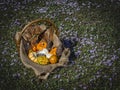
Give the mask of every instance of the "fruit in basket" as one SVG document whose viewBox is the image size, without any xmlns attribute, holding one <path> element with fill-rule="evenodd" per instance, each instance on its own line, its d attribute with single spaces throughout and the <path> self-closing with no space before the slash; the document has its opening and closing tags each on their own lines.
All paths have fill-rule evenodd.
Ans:
<svg viewBox="0 0 120 90">
<path fill-rule="evenodd" d="M 47 56 L 38 56 L 37 59 L 37 63 L 43 65 L 45 65 L 49 63 L 49 60 L 45 57 Z"/>
<path fill-rule="evenodd" d="M 57 49 L 56 47 L 55 47 L 51 49 L 50 54 L 55 55 L 56 55 Z"/>
<path fill-rule="evenodd" d="M 35 53 L 37 50 L 36 46 L 33 46 L 32 49 Z"/>
<path fill-rule="evenodd" d="M 36 60 L 36 56 L 37 58 L 36 53 L 37 52 L 33 52 L 32 50 L 29 50 L 28 56 L 34 63 Z"/>
<path fill-rule="evenodd" d="M 57 63 L 58 59 L 59 58 L 55 55 L 52 55 L 49 60 L 50 63 L 53 64 Z"/>
<path fill-rule="evenodd" d="M 41 50 L 42 50 L 47 47 L 47 43 L 45 41 L 41 41 L 37 44 L 32 46 L 32 50 L 35 52 Z"/>
<path fill-rule="evenodd" d="M 37 45 L 37 47 L 36 45 L 37 50 L 42 50 L 47 47 L 47 43 L 44 41 L 40 41 Z"/>
<path fill-rule="evenodd" d="M 49 58 L 53 55 L 52 54 L 51 55 L 45 47 L 43 50 L 37 52 L 37 55 L 46 55 L 47 58 Z"/>
</svg>

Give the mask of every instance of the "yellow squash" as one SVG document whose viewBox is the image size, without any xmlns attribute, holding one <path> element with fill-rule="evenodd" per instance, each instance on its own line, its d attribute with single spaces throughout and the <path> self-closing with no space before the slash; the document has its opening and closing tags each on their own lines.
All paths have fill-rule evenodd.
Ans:
<svg viewBox="0 0 120 90">
<path fill-rule="evenodd" d="M 29 50 L 28 56 L 30 59 L 31 60 L 34 62 L 36 62 L 37 61 L 36 52 L 34 52 L 31 50 Z"/>
<path fill-rule="evenodd" d="M 45 65 L 49 63 L 49 60 L 45 57 L 47 56 L 38 56 L 37 59 L 37 63 L 43 65 Z"/>
</svg>

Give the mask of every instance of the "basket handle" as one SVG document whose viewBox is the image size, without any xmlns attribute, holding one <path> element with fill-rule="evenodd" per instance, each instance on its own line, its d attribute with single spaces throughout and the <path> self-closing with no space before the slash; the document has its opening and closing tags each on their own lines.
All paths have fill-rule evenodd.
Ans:
<svg viewBox="0 0 120 90">
<path fill-rule="evenodd" d="M 35 23 L 41 22 L 45 22 L 49 23 L 53 26 L 54 30 L 54 34 L 55 32 L 58 36 L 58 30 L 53 22 L 48 19 L 37 19 L 35 20 L 30 22 L 22 29 L 21 34 L 23 34 L 26 29 L 26 28 Z"/>
</svg>

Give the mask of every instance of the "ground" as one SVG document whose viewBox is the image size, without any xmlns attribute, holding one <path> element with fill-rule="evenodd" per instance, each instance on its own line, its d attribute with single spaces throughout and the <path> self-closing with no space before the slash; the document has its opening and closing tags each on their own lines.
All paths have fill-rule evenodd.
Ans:
<svg viewBox="0 0 120 90">
<path fill-rule="evenodd" d="M 96 1 L 92 0 L 62 0 L 21 0 L 16 1 L 10 0 L 0 2 L 0 28 L 1 26 L 0 35 L 0 50 L 1 54 L 0 59 L 0 90 L 10 89 L 11 90 L 22 90 L 26 89 L 31 90 L 47 90 L 45 89 L 52 90 L 89 90 L 87 89 L 94 90 L 120 90 L 120 70 L 119 72 L 120 66 L 120 30 L 119 32 L 120 26 L 120 0 L 101 0 Z M 27 69 L 22 63 L 19 57 L 14 40 L 14 36 L 16 32 L 21 30 L 27 23 L 38 18 L 49 19 L 53 21 L 58 28 L 59 34 L 61 40 L 65 46 L 70 48 L 72 53 L 69 60 L 70 60 L 68 67 L 56 69 L 49 77 L 48 80 L 43 81 L 39 81 L 36 77 L 34 73 L 31 69 Z"/>
</svg>

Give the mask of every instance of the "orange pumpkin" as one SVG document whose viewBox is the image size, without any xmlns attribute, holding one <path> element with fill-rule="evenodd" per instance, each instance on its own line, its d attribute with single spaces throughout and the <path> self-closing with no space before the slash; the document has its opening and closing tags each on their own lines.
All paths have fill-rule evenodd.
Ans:
<svg viewBox="0 0 120 90">
<path fill-rule="evenodd" d="M 35 53 L 37 51 L 36 45 L 32 47 L 32 49 Z"/>
<path fill-rule="evenodd" d="M 49 60 L 50 63 L 53 64 L 57 63 L 58 59 L 56 55 L 52 55 Z"/>
<path fill-rule="evenodd" d="M 35 52 L 41 50 L 42 50 L 47 47 L 47 43 L 46 42 L 42 40 L 43 41 L 41 41 L 37 44 L 32 47 L 32 50 Z"/>
<path fill-rule="evenodd" d="M 55 47 L 51 49 L 50 54 L 55 55 L 56 55 L 57 49 L 56 47 Z"/>
<path fill-rule="evenodd" d="M 37 45 L 37 47 L 36 45 L 37 50 L 42 50 L 47 47 L 47 43 L 44 41 L 40 41 Z"/>
</svg>

